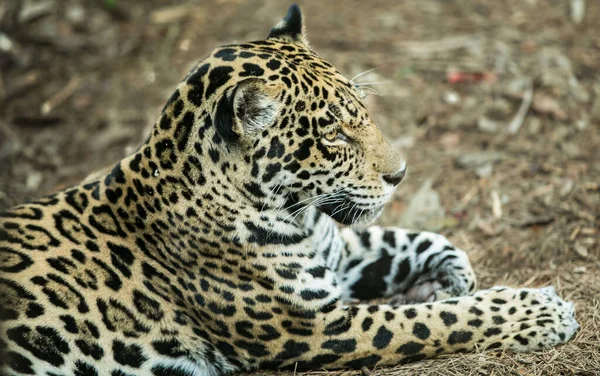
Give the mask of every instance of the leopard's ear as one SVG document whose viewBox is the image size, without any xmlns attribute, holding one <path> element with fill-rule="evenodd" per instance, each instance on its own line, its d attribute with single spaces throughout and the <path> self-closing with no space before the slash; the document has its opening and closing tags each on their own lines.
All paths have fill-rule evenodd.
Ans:
<svg viewBox="0 0 600 376">
<path fill-rule="evenodd" d="M 286 16 L 277 24 L 273 27 L 268 36 L 267 39 L 271 39 L 278 40 L 289 43 L 301 44 L 308 47 L 309 45 L 308 41 L 306 38 L 302 12 L 300 8 L 297 4 L 292 4 L 289 9 Z"/>
<path fill-rule="evenodd" d="M 257 78 L 250 78 L 240 82 L 223 96 L 217 107 L 215 118 L 215 124 L 217 131 L 221 137 L 228 141 L 237 141 L 246 137 L 253 138 L 275 122 L 280 109 L 279 102 L 275 99 L 276 93 L 276 89 L 267 87 L 264 80 Z"/>
</svg>

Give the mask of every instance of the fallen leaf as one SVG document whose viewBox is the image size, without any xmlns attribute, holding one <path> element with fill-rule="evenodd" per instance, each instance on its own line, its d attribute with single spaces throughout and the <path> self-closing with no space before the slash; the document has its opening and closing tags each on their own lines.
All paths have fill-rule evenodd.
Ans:
<svg viewBox="0 0 600 376">
<path fill-rule="evenodd" d="M 550 115 L 560 120 L 564 120 L 567 119 L 567 115 L 558 102 L 553 98 L 549 96 L 542 93 L 535 93 L 532 104 L 532 108 L 536 111 L 540 113 Z"/>
</svg>

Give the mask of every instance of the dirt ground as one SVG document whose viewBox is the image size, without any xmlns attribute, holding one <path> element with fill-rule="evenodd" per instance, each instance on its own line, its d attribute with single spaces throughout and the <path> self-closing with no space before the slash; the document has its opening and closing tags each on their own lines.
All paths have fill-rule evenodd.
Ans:
<svg viewBox="0 0 600 376">
<path fill-rule="evenodd" d="M 320 370 L 303 375 L 600 375 L 600 23 L 600 1 L 533 0 L 505 0 L 490 2 L 447 0 L 391 1 L 301 1 L 312 47 L 350 77 L 375 68 L 358 79 L 378 91 L 367 100 L 373 116 L 392 143 L 405 152 L 409 172 L 379 223 L 439 231 L 469 252 L 483 289 L 495 285 L 530 286 L 554 285 L 563 297 L 575 301 L 581 330 L 567 345 L 531 354 L 496 352 L 450 356 L 402 366 L 354 372 Z M 77 182 L 89 173 L 122 157 L 143 141 L 165 100 L 192 65 L 219 44 L 263 38 L 284 14 L 289 3 L 252 0 L 192 1 L 56 0 L 10 1 L 0 3 L 0 210 Z M 256 372 L 254 376 L 293 375 L 285 372 Z"/>
</svg>

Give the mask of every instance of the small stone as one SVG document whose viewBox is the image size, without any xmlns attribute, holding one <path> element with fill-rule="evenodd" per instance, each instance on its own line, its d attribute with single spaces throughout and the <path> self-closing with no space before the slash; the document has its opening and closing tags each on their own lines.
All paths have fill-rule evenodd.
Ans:
<svg viewBox="0 0 600 376">
<path fill-rule="evenodd" d="M 581 131 L 587 129 L 589 125 L 589 118 L 587 115 L 583 114 L 582 114 L 580 118 L 575 121 L 575 125 L 577 129 Z"/>
<path fill-rule="evenodd" d="M 460 133 L 454 132 L 446 132 L 440 137 L 439 142 L 441 145 L 448 149 L 454 148 L 455 147 L 459 144 L 461 140 L 461 136 Z"/>
<path fill-rule="evenodd" d="M 430 179 L 423 183 L 419 190 L 414 194 L 402 216 L 399 221 L 399 224 L 407 228 L 422 228 L 431 231 L 438 230 L 439 222 L 445 215 L 445 211 L 441 204 L 440 196 L 432 187 L 433 181 Z"/>
<path fill-rule="evenodd" d="M 11 50 L 13 46 L 13 42 L 9 39 L 7 35 L 3 33 L 0 33 L 0 51 L 7 52 L 11 51 Z"/>
<path fill-rule="evenodd" d="M 572 190 L 574 185 L 574 183 L 573 179 L 570 179 L 566 178 L 562 186 L 560 188 L 559 195 L 562 197 L 564 197 L 568 195 Z"/>
<path fill-rule="evenodd" d="M 498 130 L 499 126 L 498 122 L 495 121 L 488 118 L 488 117 L 483 116 L 478 119 L 477 124 L 478 129 L 484 132 L 489 133 L 496 133 Z"/>
<path fill-rule="evenodd" d="M 586 271 L 586 267 L 584 266 L 580 266 L 573 269 L 573 271 L 574 273 L 579 274 L 584 274 Z"/>
<path fill-rule="evenodd" d="M 491 162 L 489 162 L 482 166 L 475 169 L 475 174 L 480 178 L 486 178 L 491 176 L 493 171 L 493 166 Z"/>
<path fill-rule="evenodd" d="M 502 152 L 488 151 L 479 151 L 481 152 L 466 153 L 457 158 L 455 162 L 458 167 L 465 168 L 475 168 L 479 167 L 484 166 L 489 163 L 495 163 L 500 161 L 504 158 L 504 154 Z"/>
<path fill-rule="evenodd" d="M 41 184 L 43 177 L 42 173 L 38 171 L 33 171 L 28 174 L 26 181 L 26 189 L 30 191 L 34 191 L 38 189 Z"/>
<path fill-rule="evenodd" d="M 580 24 L 584 18 L 586 13 L 586 7 L 585 0 L 571 0 L 570 3 L 570 12 L 571 20 L 576 24 Z"/>
<path fill-rule="evenodd" d="M 454 105 L 458 104 L 460 102 L 461 98 L 459 94 L 457 92 L 453 91 L 449 91 L 444 94 L 444 101 L 449 104 Z"/>
<path fill-rule="evenodd" d="M 580 256 L 584 258 L 587 258 L 589 254 L 587 249 L 582 245 L 580 244 L 576 244 L 574 248 L 575 252 Z"/>
<path fill-rule="evenodd" d="M 53 10 L 56 6 L 54 1 L 40 1 L 42 2 L 25 1 L 18 15 L 18 21 L 21 23 L 25 23 L 30 22 L 45 16 L 53 12 Z"/>
<path fill-rule="evenodd" d="M 84 22 L 86 17 L 85 10 L 83 7 L 78 4 L 74 4 L 66 8 L 66 18 L 71 22 L 75 24 L 80 24 Z"/>
</svg>

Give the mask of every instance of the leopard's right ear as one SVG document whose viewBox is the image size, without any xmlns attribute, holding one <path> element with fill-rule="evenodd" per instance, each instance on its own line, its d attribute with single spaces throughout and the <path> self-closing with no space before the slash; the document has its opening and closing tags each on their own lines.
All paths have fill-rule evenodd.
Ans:
<svg viewBox="0 0 600 376">
<path fill-rule="evenodd" d="M 256 78 L 250 78 L 240 82 L 223 95 L 217 107 L 215 118 L 215 123 L 216 129 L 220 136 L 229 142 L 237 141 L 246 136 L 252 137 L 260 133 L 264 129 L 273 124 L 275 121 L 280 109 L 279 103 L 275 98 L 276 93 L 271 89 L 267 88 L 264 80 Z"/>
<path fill-rule="evenodd" d="M 288 43 L 302 44 L 308 47 L 309 45 L 308 41 L 305 35 L 305 30 L 302 11 L 297 4 L 294 4 L 289 7 L 286 17 L 273 27 L 268 36 L 267 39 L 273 39 Z"/>
</svg>

